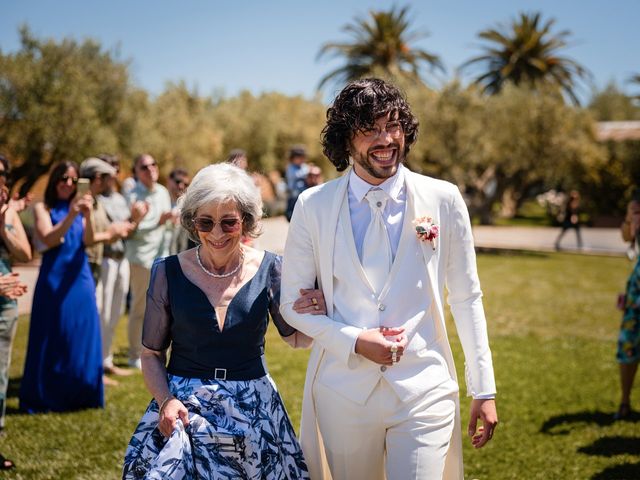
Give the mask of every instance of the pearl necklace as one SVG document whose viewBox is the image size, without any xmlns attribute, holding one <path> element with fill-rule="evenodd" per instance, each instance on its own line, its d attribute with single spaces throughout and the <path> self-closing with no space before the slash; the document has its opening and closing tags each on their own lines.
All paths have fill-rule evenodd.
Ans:
<svg viewBox="0 0 640 480">
<path fill-rule="evenodd" d="M 203 272 L 212 277 L 217 278 L 227 278 L 234 275 L 239 271 L 243 264 L 244 256 L 244 252 L 241 248 L 240 253 L 239 262 L 236 268 L 229 272 L 222 274 L 217 274 L 208 270 L 203 264 L 201 260 L 200 253 L 201 244 L 196 247 L 196 256 L 197 262 L 200 267 L 203 271 Z"/>
</svg>

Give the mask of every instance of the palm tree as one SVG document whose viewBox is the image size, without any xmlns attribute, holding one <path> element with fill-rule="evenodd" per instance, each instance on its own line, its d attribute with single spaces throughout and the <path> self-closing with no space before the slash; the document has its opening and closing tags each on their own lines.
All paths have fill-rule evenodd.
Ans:
<svg viewBox="0 0 640 480">
<path fill-rule="evenodd" d="M 555 34 L 550 33 L 555 20 L 551 19 L 542 24 L 540 13 L 520 13 L 519 17 L 513 20 L 509 26 L 500 25 L 495 29 L 482 30 L 477 36 L 490 43 L 483 47 L 484 54 L 473 58 L 464 63 L 461 68 L 479 65 L 483 66 L 484 72 L 475 79 L 475 83 L 481 85 L 486 93 L 493 94 L 499 92 L 506 82 L 512 82 L 517 85 L 522 83 L 535 87 L 539 82 L 549 83 L 558 87 L 575 103 L 579 103 L 574 91 L 576 78 L 589 79 L 591 74 L 573 59 L 557 55 L 559 51 L 568 46 L 566 39 L 571 34 L 567 29 Z"/>
<path fill-rule="evenodd" d="M 415 79 L 421 79 L 420 70 L 423 63 L 433 69 L 445 70 L 438 56 L 421 49 L 412 48 L 410 44 L 429 35 L 425 32 L 409 32 L 410 24 L 408 18 L 409 6 L 398 9 L 394 6 L 388 11 L 371 11 L 368 17 L 354 19 L 353 23 L 344 26 L 342 30 L 353 37 L 353 43 L 338 43 L 330 42 L 323 45 L 318 54 L 317 59 L 329 54 L 334 57 L 344 57 L 346 61 L 345 65 L 332 71 L 321 79 L 318 88 L 322 88 L 328 81 L 347 82 L 369 75 L 374 75 L 380 72 L 395 78 L 404 76 Z"/>
</svg>

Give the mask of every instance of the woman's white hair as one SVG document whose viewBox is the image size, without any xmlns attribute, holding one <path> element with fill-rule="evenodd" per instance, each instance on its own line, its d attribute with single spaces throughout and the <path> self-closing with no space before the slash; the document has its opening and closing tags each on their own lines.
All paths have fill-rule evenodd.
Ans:
<svg viewBox="0 0 640 480">
<path fill-rule="evenodd" d="M 243 235 L 253 238 L 257 237 L 262 233 L 260 221 L 263 215 L 263 204 L 259 189 L 248 174 L 240 168 L 227 163 L 218 163 L 203 168 L 196 173 L 185 193 L 179 200 L 179 205 L 181 209 L 181 224 L 187 231 L 191 239 L 200 244 L 200 241 L 194 223 L 197 212 L 202 206 L 230 201 L 234 201 L 243 217 Z"/>
</svg>

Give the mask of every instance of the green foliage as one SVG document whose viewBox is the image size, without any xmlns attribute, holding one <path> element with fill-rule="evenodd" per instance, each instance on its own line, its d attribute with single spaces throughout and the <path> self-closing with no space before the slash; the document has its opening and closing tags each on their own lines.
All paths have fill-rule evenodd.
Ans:
<svg viewBox="0 0 640 480">
<path fill-rule="evenodd" d="M 598 91 L 594 93 L 588 107 L 597 121 L 627 121 L 640 120 L 640 108 L 631 97 L 622 92 L 615 83 L 609 83 L 602 91 Z"/>
<path fill-rule="evenodd" d="M 266 173 L 274 169 L 285 171 L 288 159 L 288 152 L 291 146 L 303 143 L 307 148 L 309 159 L 322 168 L 331 171 L 328 160 L 322 154 L 319 142 L 320 133 L 323 127 L 326 107 L 319 100 L 309 101 L 299 96 L 290 97 L 277 93 L 265 93 L 257 97 L 248 92 L 244 92 L 236 97 L 221 100 L 216 104 L 212 114 L 217 124 L 221 126 L 223 149 L 224 155 L 234 148 L 242 148 L 248 152 L 249 169 Z"/>
<path fill-rule="evenodd" d="M 500 422 L 492 442 L 480 451 L 474 450 L 463 433 L 466 478 L 507 479 L 537 479 L 638 478 L 640 458 L 637 450 L 638 434 L 637 421 L 612 423 L 611 414 L 616 410 L 618 395 L 618 376 L 614 352 L 620 317 L 614 306 L 615 295 L 624 285 L 631 265 L 625 259 L 562 254 L 482 255 L 478 258 L 498 389 L 498 411 Z M 125 448 L 150 399 L 140 374 L 118 378 L 120 386 L 107 388 L 106 409 L 58 414 L 27 415 L 18 413 L 17 389 L 23 366 L 28 330 L 28 317 L 21 317 L 14 345 L 6 432 L 0 439 L 0 452 L 17 462 L 17 470 L 3 474 L 6 479 L 118 479 L 120 475 Z M 267 362 L 297 430 L 299 425 L 303 386 L 308 351 L 291 349 L 279 338 L 275 329 L 270 327 L 267 338 Z M 126 317 L 118 326 L 115 343 L 117 363 L 126 363 Z M 464 378 L 462 352 L 452 320 L 447 320 L 459 378 Z M 469 401 L 461 384 L 462 429 L 466 430 Z M 605 477 L 613 468 L 627 473 L 616 477 Z"/>
<path fill-rule="evenodd" d="M 567 47 L 567 42 L 570 32 L 566 30 L 556 33 L 550 32 L 556 20 L 550 19 L 543 24 L 540 13 L 520 13 L 518 18 L 512 20 L 510 25 L 500 25 L 495 29 L 482 30 L 477 36 L 488 44 L 483 46 L 484 54 L 468 60 L 462 68 L 480 65 L 481 72 L 475 81 L 482 86 L 484 91 L 491 94 L 497 93 L 508 83 L 527 85 L 533 88 L 541 84 L 553 85 L 563 91 L 575 104 L 579 103 L 574 92 L 575 83 L 578 78 L 588 78 L 589 74 L 587 70 L 572 59 L 561 56 L 557 53 Z"/>
<path fill-rule="evenodd" d="M 330 42 L 323 45 L 318 54 L 318 58 L 328 55 L 335 57 L 343 57 L 346 61 L 344 65 L 332 71 L 322 78 L 319 84 L 320 89 L 328 82 L 345 83 L 367 76 L 379 75 L 396 79 L 403 78 L 417 80 L 422 79 L 421 70 L 423 64 L 432 69 L 445 70 L 438 56 L 421 49 L 412 48 L 410 44 L 427 36 L 426 32 L 410 32 L 409 6 L 400 8 L 393 6 L 387 11 L 370 10 L 368 17 L 355 18 L 352 23 L 343 27 L 343 31 L 351 36 L 353 41 L 349 43 Z"/>
<path fill-rule="evenodd" d="M 66 159 L 78 161 L 102 151 L 127 151 L 130 137 L 127 133 L 135 122 L 135 112 L 127 106 L 129 97 L 137 93 L 129 82 L 127 62 L 118 61 L 115 54 L 103 50 L 97 42 L 89 40 L 79 43 L 68 38 L 58 43 L 52 40 L 40 40 L 34 37 L 26 26 L 20 29 L 22 48 L 15 54 L 0 54 L 0 144 L 19 166 L 13 171 L 16 178 L 26 178 L 22 191 L 27 190 L 37 178 L 47 172 L 52 163 Z"/>
<path fill-rule="evenodd" d="M 480 218 L 482 223 L 492 223 L 496 203 L 502 205 L 502 216 L 513 217 L 524 200 L 542 189 L 551 187 L 576 188 L 598 177 L 604 158 L 604 151 L 595 141 L 593 120 L 585 111 L 565 104 L 554 89 L 531 89 L 525 86 L 508 85 L 494 96 L 484 97 L 474 87 L 464 88 L 456 81 L 436 93 L 417 88 L 410 92 L 409 96 L 421 123 L 421 142 L 412 154 L 412 166 L 457 184 L 465 193 L 472 213 Z"/>
</svg>

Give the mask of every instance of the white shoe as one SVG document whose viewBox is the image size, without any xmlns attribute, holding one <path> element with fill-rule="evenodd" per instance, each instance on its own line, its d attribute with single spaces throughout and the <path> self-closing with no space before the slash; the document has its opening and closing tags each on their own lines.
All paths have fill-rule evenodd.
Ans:
<svg viewBox="0 0 640 480">
<path fill-rule="evenodd" d="M 129 367 L 139 369 L 137 370 L 141 370 L 141 362 L 140 358 L 138 358 L 134 360 L 130 359 L 128 362 Z"/>
</svg>

